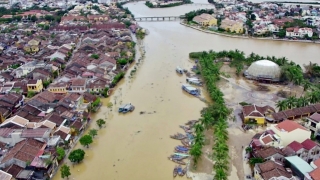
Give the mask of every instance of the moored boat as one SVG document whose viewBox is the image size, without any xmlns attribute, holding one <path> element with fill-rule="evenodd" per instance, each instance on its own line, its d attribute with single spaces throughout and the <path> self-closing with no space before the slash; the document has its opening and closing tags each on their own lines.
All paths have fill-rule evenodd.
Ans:
<svg viewBox="0 0 320 180">
<path fill-rule="evenodd" d="M 173 177 L 176 177 L 178 173 L 178 166 L 175 166 L 174 170 L 173 171 Z"/>
<path fill-rule="evenodd" d="M 185 167 L 182 171 L 182 173 L 178 175 L 183 176 L 185 175 L 187 171 L 187 167 Z"/>
<path fill-rule="evenodd" d="M 178 160 L 172 159 L 172 161 L 178 164 L 182 165 L 186 165 L 186 163 L 184 161 L 180 160 Z"/>
<path fill-rule="evenodd" d="M 179 153 L 188 153 L 188 149 L 187 151 L 176 149 L 175 148 L 174 152 Z"/>
<path fill-rule="evenodd" d="M 174 135 L 169 136 L 174 139 L 181 140 L 186 138 L 186 135 L 180 134 L 182 133 L 178 133 Z"/>
<path fill-rule="evenodd" d="M 197 120 L 190 120 L 186 123 L 184 124 L 186 125 L 193 125 L 199 121 Z"/>
<path fill-rule="evenodd" d="M 183 174 L 183 170 L 181 165 L 180 164 L 177 170 L 179 176 L 182 176 Z"/>
<path fill-rule="evenodd" d="M 174 153 L 174 155 L 176 155 L 188 157 L 191 156 L 189 154 L 181 153 Z"/>
</svg>

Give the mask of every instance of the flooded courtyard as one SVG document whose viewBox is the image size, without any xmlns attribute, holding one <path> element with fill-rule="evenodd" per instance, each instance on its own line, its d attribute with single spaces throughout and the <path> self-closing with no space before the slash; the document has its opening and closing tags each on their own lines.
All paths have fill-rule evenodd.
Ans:
<svg viewBox="0 0 320 180">
<path fill-rule="evenodd" d="M 85 149 L 86 156 L 83 162 L 73 166 L 67 159 L 66 163 L 71 167 L 71 179 L 80 180 L 99 179 L 116 180 L 164 180 L 172 178 L 172 171 L 175 164 L 166 158 L 173 152 L 175 146 L 181 143 L 168 137 L 174 133 L 183 131 L 179 126 L 189 120 L 199 118 L 201 109 L 206 106 L 204 102 L 183 92 L 181 86 L 185 81 L 187 77 L 176 75 L 175 66 L 180 66 L 189 70 L 193 64 L 188 57 L 189 52 L 194 51 L 212 50 L 216 51 L 238 49 L 247 53 L 255 52 L 256 54 L 274 56 L 285 56 L 289 59 L 302 65 L 311 61 L 316 62 L 315 58 L 320 56 L 319 45 L 306 43 L 297 43 L 229 38 L 200 32 L 183 26 L 176 22 L 142 22 L 138 24 L 147 29 L 150 33 L 141 45 L 146 51 L 145 58 L 140 64 L 136 73 L 133 78 L 129 78 L 130 73 L 126 73 L 126 78 L 119 84 L 110 98 L 102 100 L 104 105 L 93 117 L 94 121 L 100 118 L 107 120 L 106 127 L 101 129 L 90 148 L 85 148 L 79 144 L 75 147 Z M 257 93 L 249 91 L 252 87 L 244 79 L 230 79 L 222 80 L 220 86 L 222 91 L 225 95 L 226 101 L 230 107 L 237 109 L 237 102 L 258 100 L 262 105 L 274 102 L 274 91 Z M 143 2 L 126 4 L 136 17 L 172 15 L 181 15 L 187 12 L 206 7 L 204 6 L 183 6 L 161 9 L 148 9 Z M 230 146 L 233 162 L 231 174 L 233 179 L 242 179 L 241 161 L 235 152 L 241 151 L 241 143 L 246 143 L 248 134 L 241 136 L 244 141 L 237 141 L 241 132 L 238 128 L 239 123 L 235 122 L 230 131 Z M 133 103 L 136 108 L 132 113 L 121 115 L 116 112 L 121 103 Z M 107 102 L 115 104 L 111 110 L 106 107 Z M 93 121 L 89 128 L 98 128 Z M 59 172 L 53 179 L 61 179 Z M 209 176 L 201 176 L 203 180 Z M 142 110 L 145 114 L 139 114 Z M 205 95 L 204 89 L 201 94 Z"/>
</svg>

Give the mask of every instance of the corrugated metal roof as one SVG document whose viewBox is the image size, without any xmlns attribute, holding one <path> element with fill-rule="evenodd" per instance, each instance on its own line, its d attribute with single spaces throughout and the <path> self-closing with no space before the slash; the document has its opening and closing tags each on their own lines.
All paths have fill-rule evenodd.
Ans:
<svg viewBox="0 0 320 180">
<path fill-rule="evenodd" d="M 297 156 L 289 156 L 291 157 L 286 157 L 284 158 L 288 161 L 300 171 L 301 173 L 306 174 L 312 171 L 313 171 L 313 169 L 311 165 L 310 165 L 305 161 L 299 157 Z"/>
</svg>

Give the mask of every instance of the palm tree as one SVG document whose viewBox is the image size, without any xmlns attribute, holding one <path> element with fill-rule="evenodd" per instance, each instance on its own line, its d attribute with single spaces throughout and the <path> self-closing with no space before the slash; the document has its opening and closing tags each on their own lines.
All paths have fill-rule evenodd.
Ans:
<svg viewBox="0 0 320 180">
<path fill-rule="evenodd" d="M 214 179 L 221 180 L 227 180 L 228 179 L 227 174 L 227 173 L 224 169 L 220 168 L 216 168 L 215 170 L 216 174 L 215 173 Z"/>
<path fill-rule="evenodd" d="M 297 100 L 298 99 L 292 96 L 290 96 L 287 100 L 287 104 L 289 109 L 291 109 L 295 107 Z"/>
<path fill-rule="evenodd" d="M 310 61 L 308 65 L 305 64 L 303 65 L 305 69 L 306 74 L 310 75 L 308 76 L 313 76 L 314 74 L 314 70 L 316 66 L 317 68 L 318 64 L 317 63 L 313 63 Z"/>
<path fill-rule="evenodd" d="M 190 151 L 190 155 L 194 156 L 193 157 L 194 164 L 195 168 L 198 161 L 202 154 L 202 146 L 198 144 L 196 144 L 193 146 L 192 147 Z"/>
<path fill-rule="evenodd" d="M 218 159 L 222 160 L 226 158 L 227 158 L 229 150 L 228 145 L 225 143 L 218 143 L 218 140 L 216 144 L 215 142 L 215 146 L 213 148 L 214 152 L 213 152 L 215 160 L 220 160 Z M 219 155 L 223 157 L 218 157 L 217 156 L 218 154 L 221 154 Z"/>
<path fill-rule="evenodd" d="M 318 91 L 313 91 L 310 93 L 308 93 L 307 98 L 310 104 L 314 104 L 318 102 L 319 102 L 320 98 L 320 92 Z"/>
<path fill-rule="evenodd" d="M 288 107 L 287 101 L 285 100 L 281 100 L 283 101 L 279 101 L 276 103 L 276 107 L 279 108 L 279 111 L 282 111 L 287 109 Z"/>
<path fill-rule="evenodd" d="M 302 84 L 303 84 L 303 92 L 301 93 L 301 97 L 303 93 L 307 90 L 311 88 L 312 84 L 310 81 L 306 80 L 304 80 Z"/>
<path fill-rule="evenodd" d="M 194 125 L 193 129 L 194 127 L 195 130 L 196 135 L 198 133 L 202 133 L 204 130 L 204 128 L 201 124 L 197 123 L 198 124 Z"/>
<path fill-rule="evenodd" d="M 226 171 L 228 171 L 229 168 L 227 164 L 227 160 L 217 160 L 214 165 L 214 168 L 217 169 L 221 168 L 222 169 Z"/>
<path fill-rule="evenodd" d="M 205 145 L 204 144 L 205 139 L 203 134 L 201 133 L 197 133 L 194 138 L 194 140 L 195 146 L 197 144 L 201 146 Z"/>
</svg>

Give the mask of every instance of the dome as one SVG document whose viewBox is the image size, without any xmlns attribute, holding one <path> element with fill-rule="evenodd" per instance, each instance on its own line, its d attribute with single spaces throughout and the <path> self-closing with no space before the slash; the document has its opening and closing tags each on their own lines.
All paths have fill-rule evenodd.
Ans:
<svg viewBox="0 0 320 180">
<path fill-rule="evenodd" d="M 275 63 L 271 61 L 267 60 L 260 60 L 251 64 L 249 68 L 247 70 L 247 74 L 250 76 L 257 78 L 266 78 L 279 79 L 281 74 L 281 68 Z"/>
</svg>

